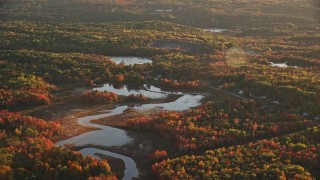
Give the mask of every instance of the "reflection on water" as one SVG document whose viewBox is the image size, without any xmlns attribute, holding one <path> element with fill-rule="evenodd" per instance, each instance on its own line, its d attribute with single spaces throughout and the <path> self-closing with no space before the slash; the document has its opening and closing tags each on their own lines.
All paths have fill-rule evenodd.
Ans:
<svg viewBox="0 0 320 180">
<path fill-rule="evenodd" d="M 285 63 L 272 63 L 271 61 L 271 66 L 276 67 L 287 67 L 289 66 Z"/>
<path fill-rule="evenodd" d="M 182 111 L 188 110 L 189 109 L 193 107 L 196 107 L 200 105 L 200 102 L 203 97 L 202 95 L 183 95 L 183 96 L 179 98 L 175 101 L 167 103 L 157 104 L 144 104 L 140 106 L 136 107 L 133 108 L 135 109 L 142 110 L 155 109 L 160 107 L 163 110 Z"/>
<path fill-rule="evenodd" d="M 287 62 L 281 63 L 276 63 L 270 62 L 270 65 L 274 67 L 278 67 L 282 68 L 291 67 L 297 68 L 297 66 L 291 66 L 287 65 Z"/>
<path fill-rule="evenodd" d="M 120 129 L 107 126 L 100 125 L 92 123 L 90 121 L 115 115 L 122 114 L 125 110 L 130 108 L 138 110 L 148 110 L 157 109 L 166 110 L 183 111 L 200 105 L 200 100 L 204 97 L 201 95 L 190 95 L 186 94 L 176 100 L 172 102 L 156 104 L 143 104 L 138 106 L 130 107 L 126 105 L 117 107 L 112 110 L 104 112 L 101 114 L 83 117 L 78 119 L 78 122 L 80 125 L 94 127 L 99 129 L 99 130 L 88 132 L 56 143 L 56 145 L 61 146 L 68 144 L 73 144 L 79 146 L 91 144 L 105 146 L 120 146 L 128 143 L 132 141 L 132 138 L 127 135 L 127 131 Z"/>
<path fill-rule="evenodd" d="M 163 98 L 167 97 L 168 94 L 181 94 L 181 92 L 174 92 L 162 91 L 161 89 L 154 86 L 145 84 L 141 87 L 133 86 L 126 85 L 118 87 L 114 85 L 110 84 L 105 84 L 101 87 L 95 88 L 93 90 L 103 91 L 107 90 L 105 91 L 113 92 L 119 95 L 126 96 L 133 94 L 137 95 L 138 94 L 142 94 L 147 97 L 149 98 L 156 99 Z"/>
<path fill-rule="evenodd" d="M 182 111 L 187 110 L 193 107 L 199 106 L 201 100 L 204 96 L 200 95 L 182 94 L 182 96 L 174 101 L 166 103 L 152 104 L 143 104 L 136 106 L 130 107 L 126 105 L 117 107 L 111 110 L 100 111 L 101 114 L 83 117 L 78 119 L 78 124 L 92 127 L 100 129 L 98 130 L 88 132 L 56 143 L 57 146 L 64 146 L 67 144 L 72 144 L 76 146 L 92 145 L 103 146 L 121 146 L 126 144 L 132 142 L 133 139 L 128 135 L 127 131 L 120 129 L 102 125 L 94 124 L 89 121 L 93 120 L 121 114 L 126 110 L 131 108 L 138 110 L 169 110 Z M 138 176 L 139 172 L 134 161 L 129 157 L 103 150 L 94 148 L 85 148 L 79 151 L 85 155 L 90 155 L 98 159 L 100 159 L 96 154 L 98 153 L 121 159 L 125 162 L 125 167 L 126 167 L 124 179 L 128 180 Z M 151 86 L 143 86 L 148 90 L 129 90 L 127 87 L 122 89 L 123 91 L 119 90 L 115 91 L 117 93 L 122 92 L 123 94 L 130 93 L 134 92 L 141 93 L 141 91 L 146 95 L 147 94 L 151 97 L 161 97 L 166 94 L 158 88 Z M 106 88 L 108 89 L 98 89 L 101 90 L 110 90 L 109 88 L 115 88 L 109 85 L 101 88 Z"/>
<path fill-rule="evenodd" d="M 128 136 L 126 131 L 116 128 L 96 124 L 89 122 L 92 120 L 98 119 L 110 116 L 121 114 L 128 107 L 124 106 L 121 106 L 102 114 L 89 116 L 86 116 L 78 119 L 78 124 L 85 126 L 95 127 L 101 130 L 92 131 L 61 141 L 57 142 L 56 145 L 61 146 L 65 145 L 66 144 L 73 144 L 76 146 L 81 146 L 91 144 L 105 146 L 120 146 L 128 143 L 132 141 L 132 138 Z"/>
<path fill-rule="evenodd" d="M 214 28 L 207 28 L 209 29 L 204 29 L 204 31 L 212 32 L 219 33 L 229 31 L 228 29 Z"/>
<path fill-rule="evenodd" d="M 119 63 L 124 62 L 126 66 L 127 65 L 142 64 L 148 63 L 152 63 L 152 60 L 147 58 L 139 57 L 110 57 L 112 61 L 113 61 L 117 64 L 121 64 Z"/>
</svg>

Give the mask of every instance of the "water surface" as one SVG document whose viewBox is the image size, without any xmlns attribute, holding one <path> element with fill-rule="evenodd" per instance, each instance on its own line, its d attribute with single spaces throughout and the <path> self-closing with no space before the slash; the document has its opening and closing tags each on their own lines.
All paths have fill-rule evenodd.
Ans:
<svg viewBox="0 0 320 180">
<path fill-rule="evenodd" d="M 121 146 L 131 142 L 132 138 L 128 136 L 127 131 L 120 129 L 102 125 L 91 123 L 91 120 L 94 120 L 111 116 L 116 115 L 122 114 L 126 110 L 130 108 L 138 110 L 163 110 L 184 111 L 190 109 L 190 108 L 199 106 L 201 99 L 205 96 L 199 95 L 194 95 L 186 94 L 172 102 L 155 104 L 143 104 L 138 106 L 130 107 L 126 105 L 117 107 L 111 110 L 101 111 L 103 113 L 96 115 L 86 116 L 78 119 L 78 124 L 85 126 L 88 126 L 100 129 L 98 130 L 92 131 L 61 141 L 57 142 L 56 145 L 61 146 L 68 144 L 72 144 L 76 146 L 80 146 L 92 144 L 102 146 Z"/>
<path fill-rule="evenodd" d="M 278 67 L 283 68 L 292 67 L 297 68 L 297 66 L 291 66 L 287 65 L 287 62 L 281 63 L 276 63 L 270 62 L 270 65 L 274 67 Z"/>
<path fill-rule="evenodd" d="M 84 155 L 89 155 L 99 160 L 101 160 L 101 158 L 96 154 L 102 154 L 108 156 L 109 156 L 120 159 L 124 162 L 126 168 L 124 172 L 124 176 L 123 179 L 126 180 L 131 180 L 133 176 L 134 177 L 138 177 L 139 172 L 133 159 L 129 157 L 125 156 L 115 153 L 108 151 L 95 148 L 85 148 L 79 151 Z"/>
<path fill-rule="evenodd" d="M 89 132 L 64 140 L 60 141 L 55 144 L 58 146 L 64 146 L 67 144 L 72 144 L 76 146 L 92 145 L 101 146 L 121 146 L 129 143 L 134 140 L 129 136 L 127 131 L 120 129 L 102 125 L 91 123 L 91 120 L 94 120 L 111 116 L 122 114 L 126 110 L 131 108 L 138 110 L 153 110 L 157 111 L 161 110 L 165 110 L 184 111 L 189 109 L 201 105 L 200 101 L 203 99 L 204 95 L 182 94 L 183 95 L 174 101 L 165 103 L 153 104 L 144 104 L 137 106 L 130 107 L 127 105 L 117 107 L 111 110 L 107 110 L 98 112 L 98 114 L 84 117 L 78 118 L 78 124 L 91 127 L 98 128 L 98 130 L 93 131 Z M 138 176 L 139 173 L 135 163 L 131 158 L 115 153 L 95 148 L 84 148 L 79 151 L 85 155 L 90 155 L 98 159 L 101 159 L 95 154 L 102 154 L 121 159 L 124 161 L 126 169 L 125 171 L 125 175 L 123 179 L 128 180 Z M 161 91 L 161 89 L 155 87 L 149 86 L 147 89 L 154 93 L 159 94 L 165 93 Z"/>
<path fill-rule="evenodd" d="M 122 57 L 110 56 L 111 60 L 115 62 L 116 64 L 120 64 L 122 62 L 126 63 L 124 64 L 126 65 L 143 64 L 148 63 L 152 63 L 152 60 L 148 58 L 138 57 Z"/>
<path fill-rule="evenodd" d="M 212 32 L 217 33 L 225 32 L 230 31 L 228 29 L 216 28 L 207 28 L 209 29 L 204 29 L 204 31 Z"/>
<path fill-rule="evenodd" d="M 131 87 L 127 85 L 125 85 L 121 87 L 115 87 L 114 85 L 107 83 L 108 84 L 104 84 L 102 87 L 94 88 L 93 90 L 103 91 L 107 90 L 105 91 L 113 92 L 119 95 L 126 96 L 133 94 L 137 95 L 138 94 L 142 94 L 147 97 L 149 98 L 156 99 L 163 98 L 167 97 L 168 94 L 171 94 L 171 92 L 162 91 L 161 89 L 154 86 L 145 84 L 141 87 Z"/>
</svg>

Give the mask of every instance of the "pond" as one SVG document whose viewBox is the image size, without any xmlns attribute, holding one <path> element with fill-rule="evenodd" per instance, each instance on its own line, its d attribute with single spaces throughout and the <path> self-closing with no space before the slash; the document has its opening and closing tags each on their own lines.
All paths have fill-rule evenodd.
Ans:
<svg viewBox="0 0 320 180">
<path fill-rule="evenodd" d="M 128 96 L 132 94 L 137 95 L 142 94 L 146 97 L 154 99 L 164 98 L 167 97 L 168 94 L 179 94 L 179 92 L 172 92 L 162 91 L 161 89 L 154 86 L 145 84 L 141 86 L 128 86 L 130 85 L 116 86 L 108 83 L 106 84 L 105 84 L 101 87 L 94 88 L 93 90 L 103 91 L 107 91 L 116 93 L 116 94 L 124 96 Z"/>
<path fill-rule="evenodd" d="M 123 62 L 126 64 L 124 65 L 128 65 L 141 64 L 152 63 L 152 60 L 148 58 L 138 57 L 122 57 L 110 56 L 111 60 L 115 62 L 117 64 L 121 64 L 119 63 Z"/>
<path fill-rule="evenodd" d="M 292 67 L 297 68 L 297 66 L 291 66 L 287 65 L 287 62 L 281 63 L 276 63 L 270 62 L 270 65 L 274 67 L 278 67 L 283 68 Z"/>
<path fill-rule="evenodd" d="M 230 31 L 228 29 L 216 28 L 207 28 L 209 29 L 204 29 L 204 31 L 212 32 L 216 33 L 220 33 Z"/>
</svg>

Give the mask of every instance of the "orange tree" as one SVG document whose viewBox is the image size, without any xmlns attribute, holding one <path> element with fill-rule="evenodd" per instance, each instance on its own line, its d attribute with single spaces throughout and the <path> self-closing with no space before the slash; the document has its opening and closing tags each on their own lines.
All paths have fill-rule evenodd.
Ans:
<svg viewBox="0 0 320 180">
<path fill-rule="evenodd" d="M 274 137 L 282 134 L 301 130 L 314 124 L 311 120 L 305 120 L 299 115 L 287 113 L 262 111 L 254 101 L 249 101 L 231 100 L 233 101 L 217 102 L 209 102 L 199 107 L 184 113 L 178 112 L 163 112 L 159 115 L 153 118 L 138 117 L 127 122 L 128 127 L 143 130 L 150 130 L 158 132 L 167 139 L 174 141 L 177 148 L 181 151 L 195 151 L 235 144 L 240 141 L 244 142 L 267 137 Z"/>
<path fill-rule="evenodd" d="M 57 122 L 46 122 L 43 120 L 28 116 L 24 116 L 19 113 L 12 113 L 6 110 L 0 112 L 0 165 L 0 179 L 21 179 L 30 178 L 53 179 L 86 179 L 90 177 L 98 177 L 106 179 L 117 179 L 111 172 L 108 163 L 104 160 L 102 161 L 98 161 L 90 157 L 85 157 L 79 153 L 59 147 L 55 147 L 50 138 L 60 133 L 62 129 L 60 124 Z"/>
<path fill-rule="evenodd" d="M 175 178 L 182 179 L 208 179 L 210 178 L 217 179 L 236 178 L 243 179 L 313 179 L 320 175 L 316 173 L 320 171 L 320 160 L 319 162 L 320 151 L 319 126 L 314 126 L 302 131 L 278 138 L 266 140 L 262 140 L 243 145 L 231 146 L 227 148 L 220 148 L 206 151 L 204 155 L 186 155 L 179 157 L 165 160 L 152 166 L 152 172 L 156 174 L 159 179 Z"/>
</svg>

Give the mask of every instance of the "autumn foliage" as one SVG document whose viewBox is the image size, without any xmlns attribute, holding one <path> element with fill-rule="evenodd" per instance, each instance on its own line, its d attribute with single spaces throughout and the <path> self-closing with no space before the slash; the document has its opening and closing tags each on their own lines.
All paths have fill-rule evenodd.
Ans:
<svg viewBox="0 0 320 180">
<path fill-rule="evenodd" d="M 130 101 L 143 101 L 149 99 L 147 97 L 142 94 L 131 94 L 126 98 Z"/>
<path fill-rule="evenodd" d="M 165 160 L 152 166 L 152 172 L 156 174 L 159 179 L 166 179 L 170 178 L 179 179 L 229 179 L 227 178 L 250 179 L 312 179 L 311 170 L 318 173 L 320 169 L 320 162 L 319 158 L 320 152 L 319 126 L 309 127 L 307 130 L 287 135 L 283 137 L 266 140 L 262 140 L 242 145 L 233 146 L 226 148 L 225 147 L 207 151 L 202 155 L 186 155 L 172 159 Z"/>
<path fill-rule="evenodd" d="M 27 178 L 46 179 L 86 179 L 90 177 L 94 177 L 106 179 L 115 179 L 117 178 L 110 173 L 110 168 L 106 160 L 100 161 L 90 157 L 85 157 L 79 153 L 60 147 L 55 147 L 53 142 L 49 138 L 58 135 L 62 130 L 61 125 L 57 122 L 46 122 L 42 120 L 28 116 L 24 116 L 19 113 L 12 113 L 6 110 L 0 112 L 0 137 L 1 141 L 0 146 L 0 179 L 23 179 Z"/>
<path fill-rule="evenodd" d="M 93 90 L 91 91 L 85 91 L 82 96 L 81 98 L 83 102 L 90 104 L 107 104 L 115 102 L 119 101 L 118 100 L 118 95 L 112 92 L 104 91 Z"/>
<path fill-rule="evenodd" d="M 175 142 L 175 146 L 181 151 L 197 151 L 200 149 L 214 148 L 229 145 L 235 144 L 240 141 L 243 142 L 261 138 L 278 136 L 282 134 L 304 129 L 314 124 L 313 121 L 305 120 L 298 115 L 286 113 L 277 113 L 267 112 L 259 109 L 255 103 L 251 101 L 244 101 L 234 100 L 236 101 L 216 102 L 209 102 L 200 107 L 185 113 L 177 112 L 162 112 L 160 115 L 153 118 L 139 117 L 132 119 L 127 122 L 127 126 L 135 129 L 144 130 L 151 130 L 160 133 L 162 136 Z"/>
<path fill-rule="evenodd" d="M 183 81 L 183 82 L 171 80 L 170 79 L 162 78 L 161 81 L 161 85 L 166 87 L 173 88 L 193 88 L 201 86 L 202 84 L 199 80 L 193 81 Z"/>
<path fill-rule="evenodd" d="M 13 77 L 4 83 L 0 87 L 0 109 L 10 109 L 34 106 L 39 105 L 43 105 L 50 104 L 51 101 L 50 92 L 56 90 L 56 87 L 45 82 L 44 82 L 42 78 L 37 77 L 33 75 L 21 75 L 16 77 Z"/>
<path fill-rule="evenodd" d="M 125 76 L 122 74 L 118 74 L 114 76 L 114 82 L 118 83 L 122 83 L 125 79 Z"/>
<path fill-rule="evenodd" d="M 149 157 L 151 160 L 158 161 L 163 159 L 167 156 L 167 152 L 164 150 L 156 150 L 156 151 L 150 154 Z"/>
</svg>

